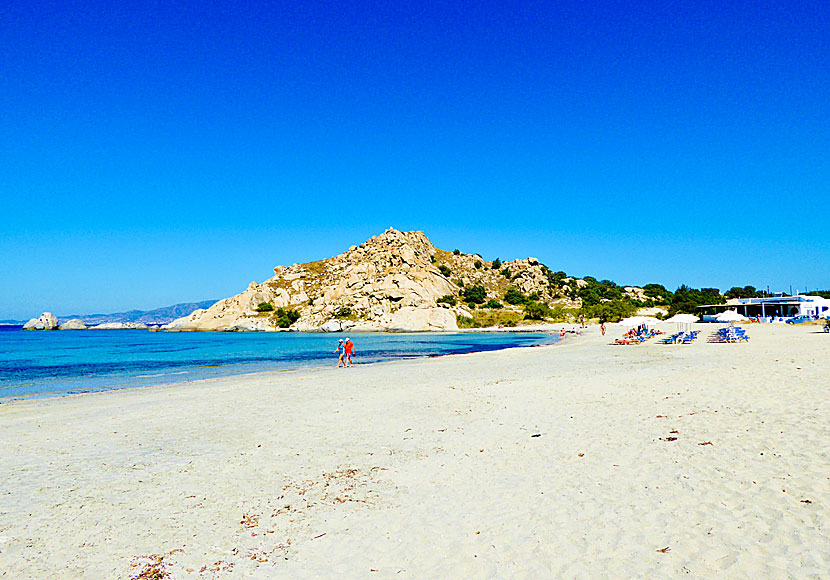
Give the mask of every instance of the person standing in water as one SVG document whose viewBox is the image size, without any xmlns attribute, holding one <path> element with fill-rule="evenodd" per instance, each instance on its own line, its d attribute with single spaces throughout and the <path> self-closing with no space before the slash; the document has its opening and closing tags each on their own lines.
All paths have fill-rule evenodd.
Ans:
<svg viewBox="0 0 830 580">
<path fill-rule="evenodd" d="M 344 366 L 351 367 L 352 365 L 352 356 L 354 353 L 354 343 L 347 337 L 345 340 L 345 355 L 346 365 Z"/>
<path fill-rule="evenodd" d="M 340 368 L 342 365 L 345 369 L 345 360 L 344 362 L 345 350 L 344 343 L 343 339 L 340 339 L 337 349 L 334 352 L 339 355 L 339 358 L 337 368 Z"/>
</svg>

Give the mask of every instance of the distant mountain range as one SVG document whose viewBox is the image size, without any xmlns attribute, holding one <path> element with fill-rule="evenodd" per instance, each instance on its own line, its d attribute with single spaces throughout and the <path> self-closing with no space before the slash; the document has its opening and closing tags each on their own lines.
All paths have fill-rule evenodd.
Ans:
<svg viewBox="0 0 830 580">
<path fill-rule="evenodd" d="M 137 310 L 106 314 L 72 315 L 57 316 L 60 322 L 64 322 L 70 319 L 80 319 L 88 326 L 112 322 L 137 322 L 147 324 L 166 324 L 178 318 L 187 316 L 197 309 L 206 309 L 213 305 L 217 300 L 206 300 L 208 301 L 183 303 L 147 311 Z M 0 320 L 0 324 L 13 325 L 22 325 L 27 321 Z"/>
</svg>

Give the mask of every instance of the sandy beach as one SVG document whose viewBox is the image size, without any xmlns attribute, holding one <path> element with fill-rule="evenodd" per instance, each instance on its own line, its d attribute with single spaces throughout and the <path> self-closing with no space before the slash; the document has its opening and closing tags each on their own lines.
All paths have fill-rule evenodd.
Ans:
<svg viewBox="0 0 830 580">
<path fill-rule="evenodd" d="M 749 344 L 713 344 L 705 341 L 715 325 L 699 325 L 703 337 L 693 345 L 610 346 L 621 330 L 613 325 L 604 339 L 596 326 L 560 345 L 332 369 L 267 373 L 177 385 L 0 404 L 0 577 L 12 579 L 445 578 L 828 578 L 830 573 L 830 340 L 817 326 L 751 325 Z"/>
</svg>

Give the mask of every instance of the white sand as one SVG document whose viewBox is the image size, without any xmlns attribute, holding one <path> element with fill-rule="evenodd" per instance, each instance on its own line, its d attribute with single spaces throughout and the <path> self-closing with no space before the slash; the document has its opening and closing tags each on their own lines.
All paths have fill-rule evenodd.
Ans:
<svg viewBox="0 0 830 580">
<path fill-rule="evenodd" d="M 814 327 L 750 326 L 750 344 L 608 346 L 619 330 L 601 339 L 596 328 L 564 345 L 327 370 L 259 374 L 237 378 L 0 405 L 0 577 L 14 579 L 131 579 L 147 569 L 145 555 L 174 553 L 161 560 L 171 578 L 825 578 L 830 577 L 830 337 Z"/>
</svg>

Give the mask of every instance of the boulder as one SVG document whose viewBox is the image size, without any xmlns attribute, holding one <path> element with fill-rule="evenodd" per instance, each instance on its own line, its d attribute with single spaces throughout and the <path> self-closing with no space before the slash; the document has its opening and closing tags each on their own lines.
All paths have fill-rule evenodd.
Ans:
<svg viewBox="0 0 830 580">
<path fill-rule="evenodd" d="M 26 323 L 23 328 L 25 330 L 53 330 L 58 328 L 59 326 L 57 318 L 51 312 L 45 312 L 38 318 L 33 318 Z"/>
<path fill-rule="evenodd" d="M 425 308 L 403 307 L 391 315 L 390 319 L 386 324 L 386 329 L 392 331 L 431 331 L 458 330 L 455 314 L 450 310 L 439 307 Z"/>
<path fill-rule="evenodd" d="M 60 325 L 60 330 L 82 330 L 87 329 L 86 324 L 80 319 L 71 319 L 67 321 Z"/>
<path fill-rule="evenodd" d="M 344 329 L 342 327 L 342 322 L 339 320 L 329 320 L 323 324 L 319 327 L 321 331 L 326 332 L 340 332 Z"/>
</svg>

